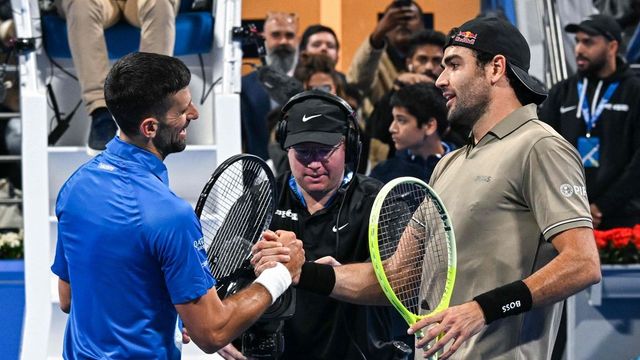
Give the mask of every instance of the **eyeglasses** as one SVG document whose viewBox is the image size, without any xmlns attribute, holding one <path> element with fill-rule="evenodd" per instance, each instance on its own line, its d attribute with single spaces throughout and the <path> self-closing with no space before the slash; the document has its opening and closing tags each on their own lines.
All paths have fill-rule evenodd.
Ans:
<svg viewBox="0 0 640 360">
<path fill-rule="evenodd" d="M 293 146 L 289 148 L 294 150 L 294 154 L 297 160 L 304 164 L 308 164 L 315 161 L 322 162 L 327 162 L 336 150 L 343 144 L 344 140 L 342 140 L 334 146 L 315 145 L 309 146 L 310 145 Z"/>
</svg>

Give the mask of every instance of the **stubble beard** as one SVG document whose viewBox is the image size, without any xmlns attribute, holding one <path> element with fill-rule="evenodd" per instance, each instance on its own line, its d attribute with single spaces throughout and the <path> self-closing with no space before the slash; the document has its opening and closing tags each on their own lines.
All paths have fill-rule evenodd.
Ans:
<svg viewBox="0 0 640 360">
<path fill-rule="evenodd" d="M 472 128 L 477 122 L 487 111 L 490 102 L 489 91 L 471 91 L 464 97 L 456 97 L 456 103 L 454 107 L 448 111 L 448 119 L 451 124 L 463 125 Z"/>
</svg>

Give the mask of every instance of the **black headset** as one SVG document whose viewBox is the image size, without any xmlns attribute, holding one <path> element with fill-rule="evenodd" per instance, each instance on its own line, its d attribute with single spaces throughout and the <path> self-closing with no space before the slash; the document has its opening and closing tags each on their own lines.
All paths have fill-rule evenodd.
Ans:
<svg viewBox="0 0 640 360">
<path fill-rule="evenodd" d="M 354 167 L 358 165 L 362 145 L 360 137 L 358 121 L 356 112 L 352 108 L 344 99 L 326 92 L 318 90 L 309 90 L 297 94 L 290 98 L 281 110 L 282 116 L 276 127 L 275 137 L 281 148 L 286 151 L 285 145 L 287 133 L 287 122 L 288 112 L 293 106 L 306 100 L 314 98 L 323 100 L 337 106 L 344 112 L 347 118 L 347 130 L 345 136 L 345 163 L 352 163 Z"/>
</svg>

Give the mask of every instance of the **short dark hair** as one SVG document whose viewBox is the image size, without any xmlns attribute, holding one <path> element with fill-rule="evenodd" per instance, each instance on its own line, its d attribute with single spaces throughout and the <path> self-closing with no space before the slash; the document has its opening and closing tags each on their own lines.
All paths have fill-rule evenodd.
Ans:
<svg viewBox="0 0 640 360">
<path fill-rule="evenodd" d="M 429 29 L 424 29 L 415 33 L 411 38 L 409 42 L 409 49 L 407 55 L 408 58 L 412 57 L 415 53 L 418 48 L 427 45 L 433 45 L 441 47 L 439 48 L 444 48 L 446 41 L 446 37 L 444 33 L 435 30 Z"/>
<path fill-rule="evenodd" d="M 506 73 L 510 85 L 514 91 L 517 98 L 520 103 L 524 105 L 536 102 L 536 98 L 532 92 L 528 89 L 525 86 L 516 76 L 508 65 Z M 479 50 L 471 49 L 475 55 L 478 68 L 483 68 L 496 56 L 487 52 Z"/>
<path fill-rule="evenodd" d="M 446 103 L 441 90 L 436 87 L 433 83 L 419 83 L 405 86 L 404 86 L 392 95 L 390 102 L 391 107 L 404 107 L 412 115 L 416 117 L 418 127 L 428 123 L 431 118 L 435 118 L 437 125 L 437 133 L 441 136 L 445 133 L 449 126 L 447 115 Z"/>
<path fill-rule="evenodd" d="M 105 81 L 104 90 L 106 104 L 122 132 L 130 136 L 138 135 L 140 122 L 148 117 L 154 117 L 160 120 L 164 120 L 167 112 L 173 104 L 172 96 L 189 85 L 191 74 L 185 64 L 180 60 L 169 56 L 151 53 L 135 52 L 125 56 L 114 64 Z"/>
<path fill-rule="evenodd" d="M 332 28 L 320 24 L 310 25 L 310 26 L 306 28 L 302 35 L 300 40 L 299 47 L 300 52 L 304 51 L 308 45 L 309 39 L 313 34 L 324 32 L 330 33 L 334 38 L 336 42 L 336 49 L 339 49 L 340 46 L 338 38 L 336 34 Z"/>
<path fill-rule="evenodd" d="M 358 86 L 356 84 L 352 83 L 347 83 L 344 87 L 344 93 L 345 97 L 350 97 L 354 99 L 358 104 L 360 106 L 362 106 L 363 101 L 364 97 L 362 92 Z"/>
</svg>

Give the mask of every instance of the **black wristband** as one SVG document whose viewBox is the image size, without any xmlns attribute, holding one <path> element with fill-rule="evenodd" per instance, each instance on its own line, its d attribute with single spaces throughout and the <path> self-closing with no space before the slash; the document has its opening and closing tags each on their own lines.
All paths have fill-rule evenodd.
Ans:
<svg viewBox="0 0 640 360">
<path fill-rule="evenodd" d="M 320 264 L 312 262 L 305 262 L 302 267 L 299 281 L 296 287 L 299 289 L 307 290 L 318 294 L 327 296 L 331 293 L 334 287 L 336 279 L 335 276 L 335 271 L 331 265 Z"/>
<path fill-rule="evenodd" d="M 487 292 L 477 296 L 473 299 L 479 304 L 483 311 L 487 325 L 498 319 L 523 313 L 529 311 L 532 306 L 532 296 L 530 290 L 523 281 L 519 280 Z"/>
</svg>

